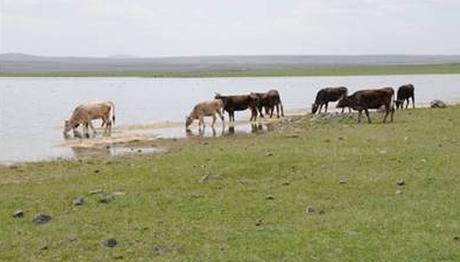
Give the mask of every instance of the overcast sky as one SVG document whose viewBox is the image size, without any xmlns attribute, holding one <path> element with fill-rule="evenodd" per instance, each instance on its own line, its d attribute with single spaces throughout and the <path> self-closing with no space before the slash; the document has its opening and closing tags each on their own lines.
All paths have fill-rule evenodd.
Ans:
<svg viewBox="0 0 460 262">
<path fill-rule="evenodd" d="M 460 0 L 454 0 L 219 0 L 40 0 L 0 0 L 0 53 L 15 52 L 55 56 L 107 56 L 119 54 L 154 57 L 165 56 L 218 55 L 303 54 L 460 54 Z"/>
</svg>

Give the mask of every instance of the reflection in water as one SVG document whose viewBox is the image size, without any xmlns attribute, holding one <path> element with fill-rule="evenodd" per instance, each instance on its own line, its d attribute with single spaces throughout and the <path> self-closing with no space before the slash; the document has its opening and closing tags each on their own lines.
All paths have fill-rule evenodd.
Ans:
<svg viewBox="0 0 460 262">
<path fill-rule="evenodd" d="M 105 145 L 107 146 L 93 147 L 71 147 L 71 150 L 75 158 L 79 159 L 91 157 L 104 157 L 124 155 L 135 154 L 143 154 L 160 153 L 165 151 L 159 148 L 151 147 L 131 147 L 113 146 Z"/>
<path fill-rule="evenodd" d="M 225 127 L 217 129 L 215 128 L 210 128 L 211 132 L 206 132 L 206 128 L 200 129 L 194 132 L 190 129 L 186 130 L 186 137 L 210 137 L 229 136 L 239 134 L 248 134 L 253 133 L 253 134 L 269 132 L 274 130 L 274 126 L 273 123 L 264 124 L 256 123 L 252 123 L 249 125 L 239 125 L 235 126 L 230 124 L 226 129 Z"/>
</svg>

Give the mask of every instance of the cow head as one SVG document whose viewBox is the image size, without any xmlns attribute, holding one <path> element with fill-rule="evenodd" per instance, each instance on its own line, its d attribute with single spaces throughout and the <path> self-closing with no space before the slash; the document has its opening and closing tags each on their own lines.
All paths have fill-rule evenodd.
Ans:
<svg viewBox="0 0 460 262">
<path fill-rule="evenodd" d="M 315 103 L 313 104 L 312 105 L 312 114 L 314 114 L 318 111 L 319 105 Z"/>
<path fill-rule="evenodd" d="M 404 101 L 402 100 L 395 100 L 394 102 L 396 106 L 396 109 L 403 108 L 403 105 Z"/>
<path fill-rule="evenodd" d="M 349 103 L 348 98 L 349 97 L 343 96 L 338 102 L 336 106 L 336 108 L 340 108 L 349 107 Z"/>
<path fill-rule="evenodd" d="M 70 121 L 66 120 L 64 124 L 64 128 L 63 133 L 65 135 L 72 129 L 72 125 L 71 125 Z"/>
<path fill-rule="evenodd" d="M 186 130 L 189 130 L 189 126 L 193 123 L 193 118 L 190 116 L 186 116 L 185 125 Z"/>
<path fill-rule="evenodd" d="M 215 92 L 215 97 L 213 98 L 217 99 L 221 99 L 224 97 L 219 93 Z"/>
</svg>

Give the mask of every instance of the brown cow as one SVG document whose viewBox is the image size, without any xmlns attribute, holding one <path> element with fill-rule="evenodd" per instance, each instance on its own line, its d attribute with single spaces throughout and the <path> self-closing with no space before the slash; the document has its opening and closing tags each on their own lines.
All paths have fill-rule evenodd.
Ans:
<svg viewBox="0 0 460 262">
<path fill-rule="evenodd" d="M 270 114 L 270 118 L 272 118 L 275 107 L 276 107 L 277 114 L 277 118 L 281 117 L 280 116 L 280 108 L 281 110 L 281 116 L 285 117 L 284 116 L 284 112 L 283 107 L 279 93 L 276 89 L 272 89 L 265 93 L 251 93 L 251 95 L 256 95 L 258 98 L 257 108 L 259 112 L 260 117 L 264 117 L 262 110 L 264 108 L 267 115 Z"/>
<path fill-rule="evenodd" d="M 339 108 L 349 107 L 355 110 L 359 111 L 358 119 L 358 123 L 360 123 L 363 109 L 367 117 L 369 123 L 371 123 L 371 118 L 370 120 L 368 109 L 377 109 L 384 105 L 385 109 L 385 115 L 383 121 L 385 123 L 388 115 L 391 113 L 391 122 L 393 122 L 394 107 L 393 107 L 392 103 L 394 96 L 394 90 L 390 87 L 385 88 L 364 90 L 358 91 L 353 94 L 349 96 L 344 97 L 340 99 L 336 107 Z"/>
<path fill-rule="evenodd" d="M 320 89 L 317 93 L 317 95 L 315 101 L 312 106 L 312 114 L 314 114 L 319 110 L 318 114 L 322 112 L 321 111 L 324 104 L 325 108 L 325 112 L 327 112 L 329 102 L 334 102 L 345 96 L 347 96 L 348 90 L 346 87 L 328 87 L 326 88 Z M 344 111 L 345 107 L 342 108 L 342 114 Z"/>
<path fill-rule="evenodd" d="M 186 117 L 186 121 L 185 126 L 188 131 L 189 127 L 195 119 L 199 119 L 199 130 L 201 129 L 201 125 L 203 125 L 203 130 L 205 126 L 204 119 L 205 116 L 211 116 L 213 117 L 212 128 L 214 128 L 214 125 L 216 121 L 216 114 L 218 114 L 221 119 L 223 124 L 224 124 L 223 107 L 224 106 L 222 101 L 217 99 L 214 100 L 202 102 L 195 105 L 191 113 Z"/>
<path fill-rule="evenodd" d="M 412 107 L 415 108 L 415 104 L 414 87 L 412 84 L 408 84 L 402 86 L 398 88 L 397 94 L 397 98 L 395 101 L 396 109 L 400 109 L 398 108 L 404 109 L 404 102 L 406 102 L 407 100 L 406 109 L 407 109 L 409 105 L 409 99 L 413 100 L 412 101 Z"/>
<path fill-rule="evenodd" d="M 112 125 L 115 121 L 115 109 L 114 104 L 110 101 L 104 101 L 102 102 L 94 102 L 80 105 L 75 108 L 70 119 L 65 121 L 64 130 L 63 132 L 66 137 L 69 131 L 73 129 L 75 133 L 77 127 L 81 124 L 83 128 L 85 136 L 89 137 L 88 130 L 88 125 L 93 131 L 96 135 L 96 131 L 92 124 L 92 120 L 98 119 L 102 119 L 102 126 L 106 125 L 104 133 L 110 134 Z"/>
<path fill-rule="evenodd" d="M 250 121 L 255 121 L 257 117 L 257 105 L 258 97 L 254 95 L 243 95 L 223 96 L 217 92 L 214 99 L 221 99 L 224 105 L 224 110 L 228 112 L 230 122 L 235 121 L 234 115 L 234 111 L 241 111 L 245 110 L 249 108 L 251 111 L 251 116 Z"/>
</svg>

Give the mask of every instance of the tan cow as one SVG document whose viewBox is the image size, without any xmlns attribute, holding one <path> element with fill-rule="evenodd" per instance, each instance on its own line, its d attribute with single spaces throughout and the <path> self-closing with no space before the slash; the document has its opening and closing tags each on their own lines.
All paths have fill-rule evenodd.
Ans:
<svg viewBox="0 0 460 262">
<path fill-rule="evenodd" d="M 92 120 L 102 119 L 102 128 L 105 124 L 105 128 L 104 132 L 110 135 L 112 126 L 115 122 L 115 109 L 114 104 L 110 101 L 103 101 L 101 102 L 93 102 L 85 104 L 80 105 L 75 108 L 70 119 L 65 121 L 64 130 L 63 132 L 65 136 L 71 129 L 75 131 L 78 126 L 81 125 L 83 126 L 84 134 L 88 137 L 88 125 L 93 131 L 96 135 L 96 131 L 92 124 Z"/>
<path fill-rule="evenodd" d="M 195 119 L 199 119 L 199 129 L 201 129 L 201 125 L 203 125 L 203 129 L 205 124 L 204 121 L 204 117 L 207 116 L 212 116 L 213 118 L 212 126 L 213 128 L 216 121 L 216 114 L 218 114 L 221 118 L 223 125 L 224 123 L 223 109 L 224 105 L 221 99 L 214 99 L 216 100 L 202 102 L 195 105 L 191 113 L 186 117 L 186 121 L 185 126 L 188 131 L 190 125 L 192 124 Z"/>
</svg>

